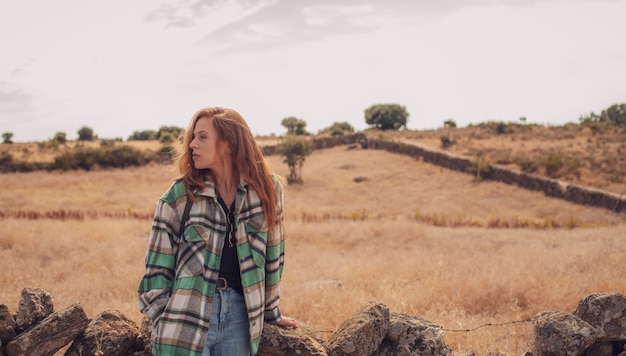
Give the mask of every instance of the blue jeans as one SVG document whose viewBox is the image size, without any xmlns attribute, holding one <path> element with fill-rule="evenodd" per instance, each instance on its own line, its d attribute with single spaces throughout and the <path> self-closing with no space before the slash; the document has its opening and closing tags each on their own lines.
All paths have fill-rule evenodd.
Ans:
<svg viewBox="0 0 626 356">
<path fill-rule="evenodd" d="M 203 352 L 203 356 L 250 356 L 250 346 L 249 327 L 247 311 L 243 296 L 229 288 L 225 290 L 216 290 L 212 305 L 209 327 L 207 338 Z"/>
</svg>

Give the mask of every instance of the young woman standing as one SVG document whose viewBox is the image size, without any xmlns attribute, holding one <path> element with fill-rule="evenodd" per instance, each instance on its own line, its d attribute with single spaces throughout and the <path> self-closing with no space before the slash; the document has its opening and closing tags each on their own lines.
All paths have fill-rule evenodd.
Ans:
<svg viewBox="0 0 626 356">
<path fill-rule="evenodd" d="M 207 108 L 197 112 L 193 117 L 183 139 L 183 150 L 175 161 L 181 175 L 158 201 L 145 260 L 146 272 L 138 288 L 140 310 L 152 319 L 152 346 L 154 355 L 256 355 L 265 321 L 288 327 L 298 327 L 293 319 L 283 316 L 279 307 L 281 278 L 284 260 L 283 205 L 282 181 L 269 168 L 245 120 L 234 110 L 222 108 Z M 182 220 L 188 200 L 191 204 L 187 221 Z"/>
</svg>

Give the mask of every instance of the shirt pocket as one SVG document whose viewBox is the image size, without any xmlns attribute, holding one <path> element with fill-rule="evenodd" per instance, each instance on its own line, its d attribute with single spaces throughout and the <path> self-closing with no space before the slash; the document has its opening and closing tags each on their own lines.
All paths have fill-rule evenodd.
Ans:
<svg viewBox="0 0 626 356">
<path fill-rule="evenodd" d="M 202 276 L 204 271 L 205 252 L 206 242 L 205 236 L 206 230 L 197 225 L 192 224 L 187 226 L 184 230 L 183 237 L 181 240 L 181 246 L 179 247 L 177 278 Z"/>
<path fill-rule="evenodd" d="M 255 265 L 262 268 L 265 266 L 266 254 L 266 241 L 267 231 L 261 230 L 259 229 L 259 225 L 252 223 L 245 222 L 245 228 L 248 238 L 248 243 L 250 248 L 251 254 L 254 260 Z"/>
</svg>

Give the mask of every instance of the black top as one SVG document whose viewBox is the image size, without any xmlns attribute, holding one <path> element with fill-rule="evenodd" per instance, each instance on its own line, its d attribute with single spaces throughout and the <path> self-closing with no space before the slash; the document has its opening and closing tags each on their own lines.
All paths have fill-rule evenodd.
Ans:
<svg viewBox="0 0 626 356">
<path fill-rule="evenodd" d="M 234 209 L 235 205 L 234 200 L 229 209 L 219 193 L 217 196 L 218 202 L 227 216 L 227 223 L 224 242 L 221 259 L 219 275 L 227 280 L 228 286 L 232 288 L 239 293 L 243 295 L 243 289 L 241 281 L 241 277 L 237 251 L 236 235 Z"/>
</svg>

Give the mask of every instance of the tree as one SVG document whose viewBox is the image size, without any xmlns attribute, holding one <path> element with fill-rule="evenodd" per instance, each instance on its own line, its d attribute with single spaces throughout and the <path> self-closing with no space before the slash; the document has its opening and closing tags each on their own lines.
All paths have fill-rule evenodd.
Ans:
<svg viewBox="0 0 626 356">
<path fill-rule="evenodd" d="M 457 126 L 457 125 L 454 119 L 450 118 L 450 119 L 444 121 L 444 127 L 456 128 Z"/>
<path fill-rule="evenodd" d="M 599 121 L 604 122 L 608 122 L 613 124 L 617 126 L 623 126 L 626 122 L 626 103 L 621 104 L 615 104 L 611 106 L 607 109 L 602 111 L 600 115 Z"/>
<path fill-rule="evenodd" d="M 82 126 L 78 131 L 78 140 L 83 141 L 90 141 L 94 139 L 94 134 L 93 129 L 87 126 Z"/>
<path fill-rule="evenodd" d="M 368 125 L 371 125 L 380 130 L 398 130 L 402 128 L 406 128 L 406 125 L 409 115 L 404 106 L 397 104 L 375 104 L 365 110 L 365 120 Z"/>
<path fill-rule="evenodd" d="M 12 141 L 13 133 L 11 132 L 4 132 L 3 134 L 2 132 L 3 143 L 7 144 L 11 144 L 14 142 Z"/>
<path fill-rule="evenodd" d="M 338 136 L 343 135 L 346 133 L 351 133 L 355 131 L 354 127 L 349 123 L 344 121 L 345 122 L 335 122 L 330 126 L 319 131 L 319 133 L 329 133 L 333 136 Z"/>
<path fill-rule="evenodd" d="M 580 124 L 604 123 L 619 126 L 626 124 L 626 103 L 621 104 L 615 104 L 606 109 L 602 111 L 600 115 L 596 114 L 592 112 L 588 115 L 579 117 Z"/>
<path fill-rule="evenodd" d="M 53 140 L 59 144 L 64 144 L 67 142 L 66 133 L 64 132 L 57 132 L 54 137 Z"/>
<path fill-rule="evenodd" d="M 134 131 L 132 135 L 128 138 L 128 141 L 137 140 L 141 141 L 146 140 L 156 140 L 157 138 L 157 131 L 153 130 L 145 130 L 141 131 Z"/>
<path fill-rule="evenodd" d="M 307 123 L 303 120 L 292 116 L 284 118 L 281 122 L 281 125 L 287 128 L 287 134 L 300 135 L 306 135 L 307 133 L 305 129 Z"/>
<path fill-rule="evenodd" d="M 303 183 L 301 175 L 302 167 L 307 155 L 310 155 L 313 149 L 311 142 L 307 139 L 291 135 L 283 142 L 277 146 L 277 153 L 284 157 L 283 162 L 287 164 L 290 172 L 287 181 L 289 184 L 296 183 Z"/>
</svg>

